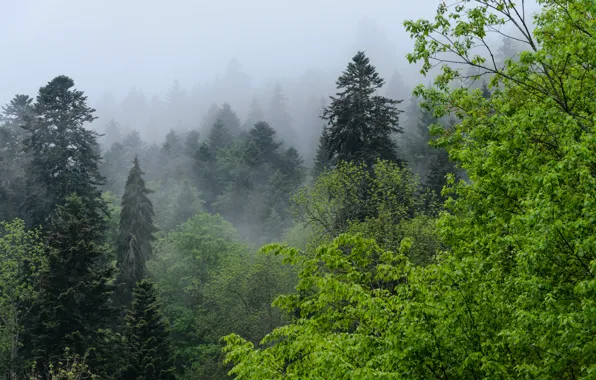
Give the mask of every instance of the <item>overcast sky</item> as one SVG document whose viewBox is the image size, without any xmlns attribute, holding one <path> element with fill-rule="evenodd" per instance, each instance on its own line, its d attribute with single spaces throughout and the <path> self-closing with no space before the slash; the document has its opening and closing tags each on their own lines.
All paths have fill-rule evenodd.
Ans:
<svg viewBox="0 0 596 380">
<path fill-rule="evenodd" d="M 432 16 L 439 0 L 419 0 L 415 2 L 400 0 L 247 0 L 25 0 L 0 0 L 0 14 L 4 15 L 0 28 L 0 48 L 3 53 L 0 62 L 0 101 L 3 105 L 16 93 L 35 94 L 38 88 L 58 74 L 71 75 L 78 87 L 94 98 L 108 89 L 120 98 L 134 85 L 150 93 L 163 93 L 175 78 L 186 84 L 204 82 L 223 72 L 228 61 L 235 56 L 255 81 L 285 75 L 299 75 L 309 67 L 324 69 L 335 68 L 340 61 L 344 66 L 352 55 L 359 22 L 365 18 L 377 25 L 396 46 L 396 53 L 403 57 L 411 45 L 401 23 L 406 19 Z"/>
</svg>

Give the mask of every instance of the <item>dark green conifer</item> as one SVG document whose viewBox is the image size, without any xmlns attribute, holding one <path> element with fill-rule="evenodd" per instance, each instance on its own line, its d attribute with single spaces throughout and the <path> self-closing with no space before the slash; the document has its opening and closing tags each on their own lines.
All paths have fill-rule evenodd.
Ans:
<svg viewBox="0 0 596 380">
<path fill-rule="evenodd" d="M 117 245 L 118 289 L 116 300 L 117 304 L 127 306 L 130 302 L 132 295 L 132 291 L 136 283 L 146 276 L 146 261 L 152 257 L 152 250 L 151 243 L 154 239 L 154 233 L 156 229 L 153 223 L 154 212 L 152 203 L 148 196 L 152 191 L 147 188 L 143 178 L 144 172 L 141 170 L 137 156 L 129 173 L 121 203 L 119 234 Z"/>
<path fill-rule="evenodd" d="M 58 205 L 47 247 L 48 268 L 39 285 L 41 290 L 40 301 L 34 305 L 34 317 L 26 323 L 24 349 L 28 354 L 29 358 L 35 361 L 37 369 L 44 379 L 48 378 L 47 372 L 49 365 L 59 359 L 67 347 L 74 353 L 82 356 L 89 352 L 88 364 L 92 373 L 100 373 L 100 359 L 93 352 L 106 352 L 100 349 L 102 330 L 108 327 L 116 315 L 108 300 L 113 289 L 108 284 L 113 274 L 112 268 L 106 264 L 104 249 L 98 243 L 102 238 L 103 228 L 94 211 L 87 206 L 81 197 L 73 195 L 66 198 L 64 205 Z"/>
<path fill-rule="evenodd" d="M 325 130 L 323 130 L 320 137 L 316 152 L 314 163 L 312 170 L 312 177 L 316 178 L 327 169 L 330 169 L 333 165 L 333 161 L 330 157 L 330 155 L 326 148 L 325 142 L 326 140 Z"/>
<path fill-rule="evenodd" d="M 148 280 L 141 280 L 134 289 L 134 300 L 126 316 L 126 327 L 125 332 L 127 365 L 120 378 L 124 380 L 165 380 L 174 379 L 170 350 L 169 333 L 166 323 L 160 312 L 153 286 Z"/>
<path fill-rule="evenodd" d="M 339 161 L 347 161 L 360 162 L 371 166 L 377 158 L 394 161 L 399 161 L 393 135 L 404 131 L 399 125 L 399 115 L 401 111 L 396 108 L 402 100 L 393 100 L 375 94 L 383 86 L 384 82 L 363 52 L 358 52 L 353 58 L 346 69 L 336 82 L 339 91 L 335 97 L 331 97 L 331 104 L 325 108 L 322 119 L 327 120 L 325 145 L 330 157 Z"/>
<path fill-rule="evenodd" d="M 252 166 L 257 166 L 266 162 L 273 164 L 273 163 L 277 162 L 277 150 L 283 143 L 276 141 L 276 132 L 267 122 L 259 122 L 250 130 L 245 153 L 245 159 L 248 164 Z"/>
<path fill-rule="evenodd" d="M 101 159 L 97 151 L 97 133 L 85 128 L 84 124 L 94 121 L 93 109 L 86 105 L 87 97 L 80 91 L 73 89 L 74 83 L 70 77 L 58 76 L 40 89 L 33 107 L 32 115 L 25 118 L 24 127 L 27 132 L 24 142 L 26 150 L 31 156 L 31 161 L 28 165 L 26 173 L 27 181 L 26 209 L 29 215 L 29 223 L 49 227 L 57 205 L 63 204 L 66 198 L 72 194 L 77 194 L 91 214 L 93 219 L 102 220 L 106 210 L 105 204 L 101 199 L 101 192 L 97 187 L 105 182 L 97 167 Z"/>
</svg>

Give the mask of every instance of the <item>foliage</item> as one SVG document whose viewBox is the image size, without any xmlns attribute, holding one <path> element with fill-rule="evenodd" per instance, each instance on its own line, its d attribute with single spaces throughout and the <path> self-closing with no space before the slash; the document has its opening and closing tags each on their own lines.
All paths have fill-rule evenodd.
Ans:
<svg viewBox="0 0 596 380">
<path fill-rule="evenodd" d="M 307 228 L 309 239 L 307 246 L 310 252 L 318 245 L 346 232 L 360 232 L 369 238 L 375 238 L 385 249 L 393 249 L 402 239 L 404 229 L 408 230 L 411 223 L 418 223 L 420 227 L 424 226 L 415 237 L 413 246 L 418 247 L 418 243 L 422 244 L 421 249 L 412 250 L 419 255 L 416 262 L 429 262 L 436 250 L 426 251 L 422 248 L 438 247 L 434 224 L 435 207 L 431 195 L 425 193 L 417 178 L 408 170 L 395 163 L 384 161 L 378 161 L 371 171 L 362 164 L 340 163 L 337 168 L 322 174 L 312 186 L 301 189 L 294 198 L 294 206 L 295 218 Z"/>
<path fill-rule="evenodd" d="M 440 4 L 434 21 L 410 21 L 405 24 L 416 42 L 410 61 L 422 61 L 425 74 L 439 61 L 447 62 L 432 88 L 419 87 L 417 91 L 440 117 L 452 112 L 460 122 L 442 133 L 437 145 L 446 147 L 451 157 L 468 173 L 469 181 L 455 181 L 450 175 L 449 185 L 458 197 L 450 200 L 438 223 L 441 238 L 448 248 L 427 266 L 412 265 L 407 258 L 410 241 L 405 238 L 397 253 L 382 249 L 375 241 L 344 235 L 318 249 L 315 256 L 285 247 L 271 247 L 301 268 L 298 294 L 278 298 L 276 305 L 296 312 L 292 323 L 267 336 L 259 348 L 235 335 L 227 336 L 227 359 L 236 365 L 232 371 L 239 379 L 311 378 L 504 379 L 593 379 L 596 360 L 594 348 L 595 230 L 594 194 L 596 189 L 594 128 L 592 124 L 594 83 L 591 79 L 596 55 L 594 14 L 596 6 L 591 0 L 541 1 L 542 9 L 534 18 L 534 31 L 525 18 L 527 10 L 506 0 L 464 1 L 454 5 Z M 493 63 L 492 54 L 479 55 L 477 45 L 490 49 L 486 35 L 498 32 L 507 23 L 517 26 L 529 51 L 522 53 L 518 61 L 509 60 L 504 69 Z M 455 67 L 457 61 L 479 69 L 478 75 L 492 74 L 490 96 L 456 85 L 468 75 Z"/>
<path fill-rule="evenodd" d="M 43 241 L 38 231 L 34 230 L 27 230 L 23 221 L 17 219 L 9 223 L 5 222 L 0 222 L 0 336 L 2 340 L 0 344 L 0 373 L 10 374 L 13 379 L 23 370 L 23 358 L 21 353 L 22 335 L 25 321 L 30 317 L 34 306 L 39 301 L 39 283 L 47 269 L 47 259 L 45 255 Z"/>
<path fill-rule="evenodd" d="M 87 351 L 102 345 L 101 330 L 108 327 L 115 317 L 114 311 L 109 304 L 109 298 L 112 290 L 108 283 L 113 274 L 113 268 L 106 263 L 104 252 L 98 242 L 101 237 L 103 220 L 97 220 L 93 211 L 88 208 L 78 196 L 72 195 L 66 199 L 66 204 L 58 207 L 50 236 L 44 253 L 47 257 L 48 263 L 38 288 L 40 292 L 39 301 L 34 306 L 27 321 L 24 341 L 28 357 L 37 361 L 37 369 L 43 376 L 50 363 L 54 363 L 68 346 L 74 354 L 82 355 Z M 92 371 L 97 373 L 100 359 L 94 354 L 89 364 Z"/>
<path fill-rule="evenodd" d="M 146 187 L 143 177 L 144 173 L 141 169 L 137 157 L 134 158 L 133 166 L 130 170 L 121 204 L 119 231 L 116 247 L 117 251 L 117 266 L 119 271 L 117 280 L 119 289 L 116 299 L 120 305 L 128 306 L 131 300 L 133 289 L 136 283 L 146 276 L 146 262 L 152 258 L 152 243 L 156 229 L 153 223 L 154 211 L 149 195 L 153 192 Z"/>
<path fill-rule="evenodd" d="M 126 316 L 125 345 L 126 365 L 121 376 L 122 379 L 148 380 L 153 379 L 159 380 L 174 379 L 172 372 L 168 326 L 161 315 L 152 283 L 145 279 L 136 283 L 133 293 L 133 303 Z"/>
<path fill-rule="evenodd" d="M 32 156 L 26 172 L 27 184 L 26 207 L 31 225 L 48 228 L 56 206 L 64 203 L 66 198 L 73 193 L 77 194 L 97 219 L 106 211 L 98 186 L 103 184 L 104 179 L 100 174 L 98 167 L 101 158 L 97 149 L 97 133 L 85 128 L 84 124 L 94 121 L 93 109 L 86 105 L 87 98 L 82 91 L 71 88 L 75 85 L 71 78 L 64 76 L 58 76 L 40 89 L 33 107 L 33 115 L 26 115 L 23 127 L 27 131 L 24 143 L 26 150 Z"/>
<path fill-rule="evenodd" d="M 352 161 L 369 165 L 379 158 L 387 160 L 398 161 L 395 142 L 391 139 L 391 134 L 403 132 L 398 124 L 400 111 L 396 107 L 402 100 L 394 100 L 374 94 L 377 90 L 383 86 L 384 82 L 363 52 L 358 52 L 353 58 L 337 81 L 338 92 L 335 97 L 331 97 L 331 104 L 324 109 L 322 117 L 329 123 L 324 130 L 325 146 L 330 158 L 340 161 Z"/>
</svg>

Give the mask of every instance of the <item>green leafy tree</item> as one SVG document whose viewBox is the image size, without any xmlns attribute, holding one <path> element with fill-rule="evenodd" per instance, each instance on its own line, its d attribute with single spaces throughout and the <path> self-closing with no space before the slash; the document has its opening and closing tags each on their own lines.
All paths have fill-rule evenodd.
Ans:
<svg viewBox="0 0 596 380">
<path fill-rule="evenodd" d="M 136 283 L 146 276 L 146 263 L 152 256 L 152 243 L 156 229 L 153 223 L 154 212 L 152 203 L 148 196 L 153 192 L 146 187 L 143 177 L 144 173 L 141 169 L 137 157 L 134 158 L 133 166 L 130 170 L 121 204 L 119 231 L 117 243 L 117 266 L 119 270 L 118 281 L 119 290 L 116 298 L 120 305 L 128 306 L 132 298 L 132 291 Z"/>
<path fill-rule="evenodd" d="M 170 348 L 169 331 L 168 326 L 160 311 L 153 284 L 146 279 L 138 282 L 134 289 L 134 300 L 126 315 L 125 346 L 126 365 L 120 378 L 134 380 L 147 380 L 154 379 L 159 380 L 174 379 Z"/>
<path fill-rule="evenodd" d="M 113 274 L 113 269 L 105 263 L 105 253 L 97 242 L 101 240 L 103 220 L 96 219 L 95 211 L 89 209 L 80 197 L 73 195 L 66 198 L 66 203 L 58 207 L 45 253 L 48 261 L 47 268 L 39 285 L 40 299 L 34 306 L 28 321 L 24 346 L 30 358 L 36 360 L 36 367 L 42 377 L 47 378 L 49 365 L 56 362 L 68 346 L 75 355 L 83 355 L 89 350 L 101 350 L 103 339 L 102 329 L 107 328 L 116 316 L 109 302 L 112 290 L 109 284 Z M 99 373 L 101 359 L 94 353 L 88 362 L 93 373 Z"/>
<path fill-rule="evenodd" d="M 25 321 L 31 317 L 32 310 L 39 299 L 39 285 L 47 268 L 47 259 L 45 255 L 43 241 L 38 231 L 34 230 L 27 230 L 22 220 L 16 219 L 13 222 L 0 222 L 0 285 L 0 336 L 2 340 L 0 347 L 0 373 L 11 379 L 17 379 L 26 368 L 21 352 L 22 336 Z"/>
<path fill-rule="evenodd" d="M 403 239 L 399 250 L 386 251 L 373 241 L 346 235 L 320 247 L 312 258 L 302 252 L 277 246 L 272 247 L 301 268 L 298 294 L 280 298 L 275 303 L 289 310 L 299 310 L 292 323 L 271 333 L 259 347 L 234 335 L 228 337 L 228 358 L 236 365 L 231 373 L 240 378 L 286 378 L 531 379 L 592 379 L 596 361 L 593 339 L 594 301 L 595 219 L 594 130 L 587 121 L 596 110 L 591 98 L 595 85 L 591 78 L 596 57 L 596 25 L 591 16 L 596 10 L 592 1 L 576 0 L 562 4 L 557 1 L 541 1 L 541 10 L 532 17 L 535 30 L 530 25 L 528 9 L 508 1 L 463 2 L 454 7 L 441 2 L 434 20 L 407 21 L 405 26 L 415 40 L 415 49 L 409 56 L 411 62 L 422 62 L 424 74 L 443 61 L 442 69 L 431 88 L 420 87 L 415 91 L 442 116 L 453 110 L 459 122 L 441 135 L 439 142 L 467 173 L 470 180 L 448 183 L 458 197 L 450 200 L 438 223 L 440 235 L 448 250 L 442 251 L 435 262 L 425 266 L 412 265 L 407 259 L 411 241 Z M 517 27 L 529 49 L 503 70 L 492 58 L 489 33 L 499 33 L 508 23 Z M 467 73 L 451 65 L 454 61 L 479 69 L 479 75 L 492 75 L 494 92 L 487 100 L 479 89 L 470 90 L 459 85 Z M 491 51 L 480 52 L 479 43 Z"/>
<path fill-rule="evenodd" d="M 363 52 L 358 52 L 353 58 L 346 69 L 337 81 L 338 92 L 335 97 L 331 97 L 331 103 L 324 109 L 323 118 L 328 124 L 325 128 L 325 146 L 330 158 L 340 161 L 347 161 L 362 162 L 370 166 L 377 158 L 395 161 L 399 161 L 392 135 L 403 132 L 398 123 L 400 111 L 396 107 L 402 100 L 393 100 L 374 94 L 384 85 L 384 80 L 380 77 L 375 68 Z"/>
<path fill-rule="evenodd" d="M 87 98 L 82 91 L 73 89 L 74 83 L 70 77 L 58 76 L 40 89 L 33 107 L 33 114 L 25 118 L 24 127 L 27 133 L 24 142 L 26 150 L 31 156 L 31 161 L 28 165 L 26 174 L 27 182 L 26 208 L 31 225 L 48 227 L 58 205 L 62 205 L 67 197 L 74 193 L 78 195 L 95 220 L 101 220 L 106 206 L 101 199 L 101 193 L 98 187 L 105 182 L 99 171 L 98 166 L 101 159 L 97 151 L 97 133 L 85 128 L 84 124 L 94 121 L 93 109 L 86 105 Z"/>
</svg>

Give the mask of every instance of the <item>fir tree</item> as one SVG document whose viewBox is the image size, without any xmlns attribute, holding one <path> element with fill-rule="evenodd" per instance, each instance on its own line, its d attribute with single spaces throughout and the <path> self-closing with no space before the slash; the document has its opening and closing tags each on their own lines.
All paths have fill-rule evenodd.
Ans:
<svg viewBox="0 0 596 380">
<path fill-rule="evenodd" d="M 84 124 L 94 120 L 93 109 L 86 105 L 87 97 L 80 91 L 73 89 L 74 81 L 67 76 L 58 76 L 40 89 L 34 105 L 32 115 L 25 118 L 24 128 L 28 131 L 24 143 L 26 150 L 32 157 L 27 169 L 27 193 L 25 205 L 29 215 L 30 224 L 48 227 L 57 205 L 63 204 L 66 198 L 74 193 L 78 195 L 96 220 L 102 220 L 107 208 L 101 199 L 101 193 L 97 186 L 104 184 L 104 179 L 100 174 L 98 167 L 101 158 L 96 150 L 98 133 L 84 128 Z"/>
<path fill-rule="evenodd" d="M 135 157 L 127 179 L 124 194 L 122 198 L 118 241 L 117 246 L 117 265 L 119 270 L 118 281 L 119 288 L 117 298 L 118 305 L 128 305 L 132 296 L 132 290 L 135 284 L 146 276 L 146 261 L 152 257 L 152 250 L 151 243 L 154 239 L 153 235 L 156 230 L 153 224 L 154 211 L 152 203 L 148 196 L 152 191 L 146 188 L 143 177 L 144 173 L 140 168 L 138 158 Z"/>
<path fill-rule="evenodd" d="M 199 150 L 200 146 L 199 140 L 200 136 L 199 132 L 195 130 L 191 130 L 187 135 L 186 137 L 185 144 L 185 154 L 189 157 L 193 157 L 198 150 Z"/>
<path fill-rule="evenodd" d="M 370 166 L 378 158 L 394 161 L 399 161 L 396 149 L 396 145 L 392 138 L 393 134 L 402 132 L 402 128 L 398 125 L 400 111 L 396 107 L 402 100 L 392 100 L 375 94 L 385 83 L 363 52 L 358 52 L 353 58 L 346 69 L 336 82 L 339 91 L 335 97 L 331 97 L 331 104 L 324 110 L 323 119 L 327 120 L 325 145 L 330 157 L 342 161 L 362 162 Z"/>
<path fill-rule="evenodd" d="M 274 85 L 273 93 L 269 107 L 267 118 L 268 123 L 277 131 L 282 140 L 291 141 L 297 141 L 297 135 L 292 127 L 292 120 L 287 111 L 286 98 L 280 83 L 278 82 Z"/>
<path fill-rule="evenodd" d="M 131 307 L 126 316 L 126 328 L 125 332 L 127 365 L 120 378 L 124 380 L 159 380 L 174 379 L 169 343 L 169 332 L 166 323 L 159 310 L 153 285 L 148 280 L 141 280 L 134 289 L 134 300 Z"/>
<path fill-rule="evenodd" d="M 277 149 L 283 144 L 275 140 L 276 132 L 267 122 L 259 122 L 250 130 L 245 153 L 245 159 L 248 164 L 252 166 L 257 166 L 266 162 L 271 163 L 275 163 L 277 160 Z"/>
<path fill-rule="evenodd" d="M 115 316 L 114 309 L 108 304 L 112 289 L 108 284 L 113 274 L 112 268 L 106 264 L 104 251 L 98 243 L 102 238 L 103 228 L 94 211 L 89 209 L 81 197 L 73 195 L 66 198 L 64 205 L 58 206 L 47 246 L 48 268 L 40 283 L 40 301 L 34 305 L 34 316 L 26 325 L 24 349 L 36 363 L 37 369 L 46 380 L 49 365 L 57 360 L 67 347 L 74 353 L 82 356 L 87 352 L 91 352 L 101 345 L 101 329 L 107 328 Z M 100 360 L 92 353 L 88 363 L 93 373 L 99 373 Z"/>
</svg>

